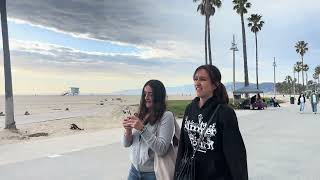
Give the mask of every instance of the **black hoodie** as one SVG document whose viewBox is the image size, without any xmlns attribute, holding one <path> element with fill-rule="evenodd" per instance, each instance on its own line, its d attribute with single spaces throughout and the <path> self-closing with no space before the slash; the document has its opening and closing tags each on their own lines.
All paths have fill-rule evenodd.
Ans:
<svg viewBox="0 0 320 180">
<path fill-rule="evenodd" d="M 211 124 L 209 125 L 199 149 L 196 153 L 195 160 L 195 180 L 248 180 L 247 159 L 245 146 L 241 135 L 239 129 L 236 115 L 234 111 L 230 106 L 222 104 Z M 192 103 L 187 106 L 183 120 L 181 129 L 181 133 L 176 163 L 175 171 L 176 175 L 179 170 L 181 161 L 185 152 L 185 148 L 188 148 L 189 156 L 191 158 L 193 149 L 196 145 L 199 137 L 199 133 L 206 125 L 218 104 L 216 97 L 210 97 L 200 109 L 199 107 L 199 98 L 195 98 Z"/>
</svg>

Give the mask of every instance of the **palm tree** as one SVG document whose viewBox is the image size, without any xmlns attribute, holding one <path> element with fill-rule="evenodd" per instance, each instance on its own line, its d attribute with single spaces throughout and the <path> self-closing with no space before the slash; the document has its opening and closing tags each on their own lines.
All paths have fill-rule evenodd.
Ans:
<svg viewBox="0 0 320 180">
<path fill-rule="evenodd" d="M 256 83 L 257 89 L 259 89 L 258 72 L 258 53 L 257 38 L 257 34 L 261 29 L 263 27 L 264 21 L 261 20 L 262 16 L 257 14 L 251 14 L 251 17 L 248 18 L 249 24 L 248 22 L 248 27 L 251 27 L 251 31 L 255 34 L 256 52 Z"/>
<path fill-rule="evenodd" d="M 198 5 L 197 10 L 198 11 L 199 11 L 201 15 L 205 16 L 205 61 L 207 65 L 208 63 L 208 55 L 209 57 L 209 64 L 212 64 L 211 46 L 210 27 L 210 17 L 213 16 L 214 16 L 216 9 L 215 7 L 220 8 L 222 4 L 221 1 L 222 0 L 202 0 L 200 4 Z M 200 1 L 198 0 L 192 0 L 195 2 Z"/>
<path fill-rule="evenodd" d="M 319 84 L 319 75 L 315 73 L 313 73 L 313 78 L 315 81 L 316 83 L 317 81 L 317 79 Z"/>
<path fill-rule="evenodd" d="M 16 130 L 16 127 L 14 119 L 13 97 L 12 84 L 11 69 L 10 58 L 10 54 L 8 36 L 7 16 L 6 9 L 6 0 L 2 0 L 0 1 L 1 21 L 2 32 L 3 46 L 4 62 L 5 90 L 5 115 L 6 113 L 5 120 L 5 129 Z"/>
<path fill-rule="evenodd" d="M 298 85 L 299 83 L 299 77 L 300 73 L 302 70 L 302 63 L 303 62 L 299 61 L 295 63 L 297 64 L 294 65 L 294 69 L 298 74 Z"/>
<path fill-rule="evenodd" d="M 297 53 L 301 55 L 301 59 L 302 65 L 303 66 L 304 59 L 303 58 L 303 57 L 306 52 L 307 50 L 308 52 L 308 48 L 307 45 L 309 44 L 303 41 L 298 41 L 295 46 L 296 50 Z M 302 70 L 302 74 L 303 86 L 304 88 L 304 74 Z"/>
<path fill-rule="evenodd" d="M 244 20 L 244 14 L 248 13 L 247 12 L 247 8 L 249 8 L 251 7 L 251 3 L 247 2 L 247 0 L 233 0 L 234 8 L 233 6 L 234 11 L 235 9 L 238 15 L 239 14 L 241 18 L 242 30 L 243 47 L 243 51 L 244 65 L 245 86 L 249 86 L 248 71 L 247 58 L 246 41 L 245 29 Z"/>
<path fill-rule="evenodd" d="M 285 78 L 285 84 L 284 82 L 285 86 L 285 88 L 287 91 L 288 89 L 291 97 L 292 90 L 293 89 L 291 89 L 293 84 L 293 80 L 291 76 L 287 75 Z"/>
<path fill-rule="evenodd" d="M 308 64 L 304 64 L 302 70 L 304 72 L 306 72 L 306 84 L 308 81 L 308 76 L 307 71 L 308 73 L 309 68 Z"/>
<path fill-rule="evenodd" d="M 319 77 L 317 78 L 318 80 L 318 84 L 320 84 L 320 65 L 315 68 L 315 74 Z"/>
</svg>

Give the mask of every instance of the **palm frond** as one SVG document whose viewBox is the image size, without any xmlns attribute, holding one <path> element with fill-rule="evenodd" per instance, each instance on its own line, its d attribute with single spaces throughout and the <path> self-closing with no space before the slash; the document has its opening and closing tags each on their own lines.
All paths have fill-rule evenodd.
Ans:
<svg viewBox="0 0 320 180">
<path fill-rule="evenodd" d="M 249 22 L 248 25 L 248 27 L 251 27 L 251 31 L 255 33 L 256 33 L 261 30 L 263 25 L 264 21 L 261 20 L 262 16 L 257 14 L 250 14 L 252 15 L 248 18 L 247 18 Z"/>
<path fill-rule="evenodd" d="M 250 8 L 251 7 L 251 3 L 249 2 L 245 4 L 246 9 L 247 8 Z"/>
<path fill-rule="evenodd" d="M 201 15 L 205 15 L 204 5 L 203 4 L 199 4 L 197 8 L 197 11 L 200 12 Z"/>
<path fill-rule="evenodd" d="M 210 16 L 214 16 L 215 12 L 216 11 L 214 6 L 211 6 L 211 8 L 209 14 Z"/>
<path fill-rule="evenodd" d="M 209 0 L 209 2 L 210 4 L 219 8 L 223 5 L 222 4 L 221 0 Z"/>
</svg>

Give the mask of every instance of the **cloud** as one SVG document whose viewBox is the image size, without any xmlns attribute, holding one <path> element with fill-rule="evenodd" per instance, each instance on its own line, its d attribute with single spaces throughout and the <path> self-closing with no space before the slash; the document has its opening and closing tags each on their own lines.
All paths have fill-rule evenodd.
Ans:
<svg viewBox="0 0 320 180">
<path fill-rule="evenodd" d="M 117 90 L 121 90 L 133 87 L 140 88 L 141 84 L 150 79 L 160 79 L 169 85 L 178 84 L 188 84 L 193 81 L 190 77 L 192 72 L 197 65 L 191 62 L 176 61 L 168 59 L 163 60 L 154 58 L 148 59 L 144 59 L 142 54 L 112 54 L 97 52 L 91 52 L 81 51 L 59 45 L 37 42 L 15 40 L 11 40 L 11 61 L 15 87 L 18 87 L 17 94 L 32 94 L 41 92 L 46 93 L 54 93 L 62 91 L 66 87 L 73 85 L 81 86 L 83 93 L 96 93 L 111 92 Z M 30 83 L 30 86 L 25 86 L 26 81 Z M 101 83 L 108 82 L 108 86 Z M 184 69 L 184 71 L 177 71 L 180 69 Z M 34 92 L 36 88 L 37 92 Z"/>
<path fill-rule="evenodd" d="M 30 1 L 23 1 L 13 0 L 8 2 L 8 15 L 11 20 L 17 23 L 26 23 L 58 32 L 68 34 L 76 37 L 121 43 L 136 45 L 137 47 L 152 50 L 146 54 L 146 58 L 151 57 L 157 57 L 183 59 L 187 58 L 191 59 L 200 58 L 192 53 L 189 57 L 185 57 L 185 47 L 180 45 L 186 44 L 186 47 L 192 48 L 199 51 L 201 42 L 195 44 L 190 40 L 194 40 L 194 32 L 188 29 L 198 23 L 192 19 L 197 18 L 195 12 L 183 17 L 175 7 L 168 6 L 171 2 L 166 0 L 161 2 L 142 0 L 118 1 L 86 1 L 82 0 L 74 1 L 65 1 L 61 0 L 53 1 L 34 0 Z M 193 8 L 193 2 L 188 7 Z M 184 2 L 179 0 L 179 3 Z"/>
<path fill-rule="evenodd" d="M 160 1 L 140 0 L 127 0 L 123 1 L 99 0 L 86 1 L 82 0 L 68 1 L 32 0 L 28 1 L 10 0 L 8 4 L 8 17 L 17 23 L 24 23 L 81 38 L 100 41 L 107 41 L 119 44 L 129 44 L 137 47 L 138 51 L 132 54 L 99 52 L 80 51 L 74 48 L 40 42 L 20 42 L 14 45 L 13 56 L 20 61 L 13 61 L 17 67 L 22 67 L 41 70 L 41 68 L 48 72 L 54 72 L 65 71 L 79 73 L 92 73 L 99 77 L 109 75 L 125 77 L 130 79 L 143 77 L 163 77 L 168 83 L 180 83 L 187 82 L 189 76 L 195 67 L 204 62 L 204 18 L 196 12 L 196 4 L 191 1 L 179 0 L 164 0 Z M 305 40 L 310 43 L 310 51 L 306 55 L 306 62 L 312 62 L 313 67 L 317 62 L 316 58 L 319 54 L 319 46 L 315 32 L 320 32 L 320 27 L 317 23 L 317 15 L 320 5 L 318 0 L 307 0 L 303 2 L 295 0 L 285 0 L 279 1 L 271 0 L 266 3 L 260 0 L 249 0 L 253 5 L 246 17 L 253 13 L 261 13 L 266 23 L 258 36 L 259 43 L 260 77 L 263 81 L 272 81 L 272 62 L 274 55 L 280 61 L 279 68 L 283 77 L 287 73 L 291 73 L 291 65 L 299 58 L 293 48 L 295 42 L 299 40 Z M 236 14 L 231 1 L 223 1 L 223 5 L 211 19 L 211 33 L 214 64 L 221 68 L 225 80 L 231 80 L 230 70 L 232 66 L 230 46 L 231 46 L 232 34 L 236 35 L 239 50 L 236 54 L 238 79 L 243 79 L 242 37 L 241 32 L 240 16 Z M 254 83 L 255 65 L 255 52 L 254 35 L 246 28 L 247 38 L 249 73 L 250 81 Z"/>
</svg>

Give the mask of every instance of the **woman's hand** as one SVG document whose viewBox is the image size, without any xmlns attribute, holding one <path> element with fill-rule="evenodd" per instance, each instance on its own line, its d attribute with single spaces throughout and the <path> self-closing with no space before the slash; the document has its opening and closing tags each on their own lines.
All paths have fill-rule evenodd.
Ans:
<svg viewBox="0 0 320 180">
<path fill-rule="evenodd" d="M 122 124 L 125 130 L 125 134 L 128 135 L 132 134 L 132 128 L 130 123 L 129 122 L 129 118 L 125 118 L 122 122 Z"/>
<path fill-rule="evenodd" d="M 133 128 L 137 130 L 142 131 L 144 127 L 143 123 L 142 122 L 138 117 L 134 116 L 130 116 L 128 117 L 129 121 L 128 119 L 128 124 L 130 124 L 131 128 Z"/>
</svg>

